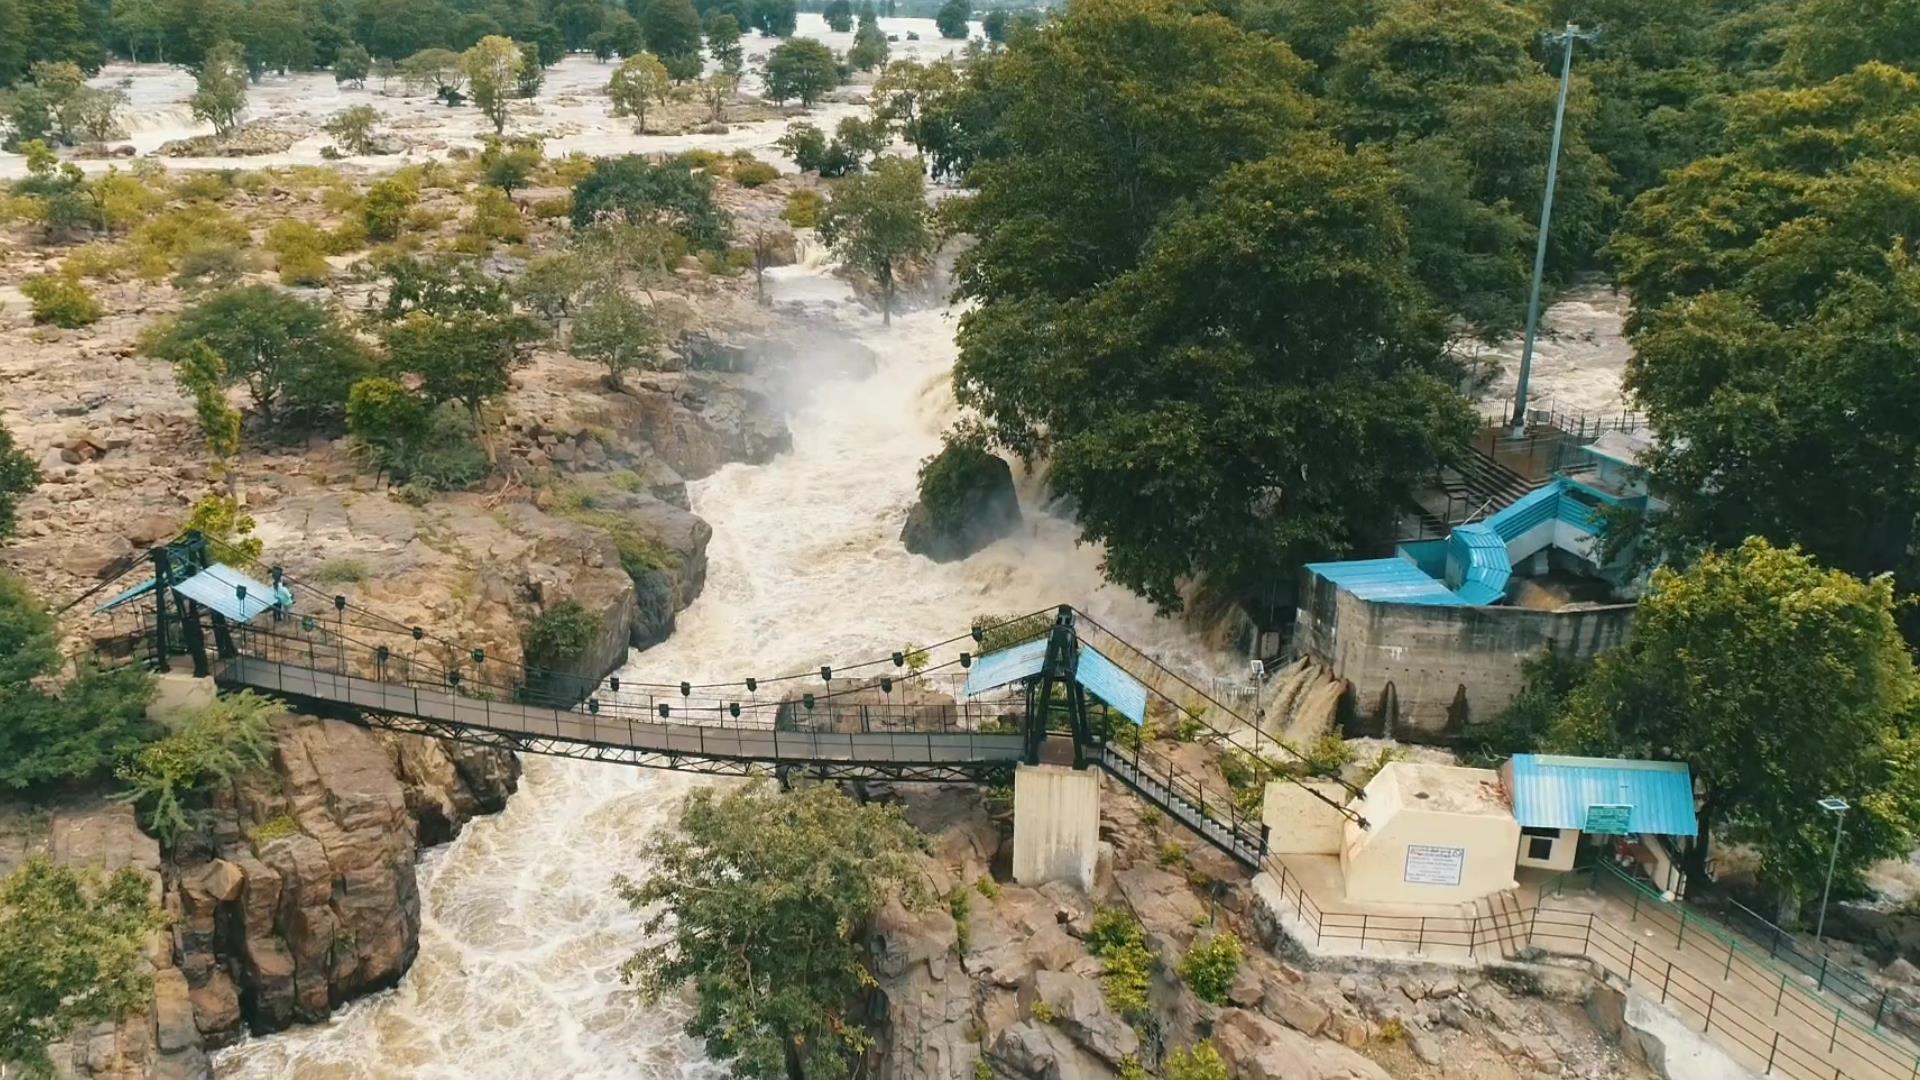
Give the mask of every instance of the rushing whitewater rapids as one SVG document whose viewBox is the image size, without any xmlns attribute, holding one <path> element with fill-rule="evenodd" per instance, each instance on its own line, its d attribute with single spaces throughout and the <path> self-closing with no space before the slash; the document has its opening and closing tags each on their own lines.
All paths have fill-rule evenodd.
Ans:
<svg viewBox="0 0 1920 1080">
<path fill-rule="evenodd" d="M 1024 531 L 961 563 L 939 565 L 905 552 L 896 537 L 914 494 L 915 470 L 954 413 L 947 377 L 954 354 L 954 317 L 943 309 L 904 314 L 889 329 L 848 303 L 847 287 L 822 268 L 803 264 L 771 274 L 772 298 L 830 305 L 881 359 L 876 374 L 856 381 L 822 381 L 793 409 L 793 451 L 763 466 L 733 465 L 690 487 L 693 508 L 714 526 L 707 585 L 667 643 L 634 656 L 625 673 L 637 679 L 710 681 L 867 660 L 903 645 L 952 638 L 978 613 L 1018 613 L 1070 601 L 1137 642 L 1156 644 L 1193 667 L 1203 661 L 1198 644 L 1131 594 L 1100 582 L 1095 549 L 1075 546 L 1072 526 L 1029 507 Z M 618 966 L 642 941 L 638 919 L 608 888 L 613 875 L 645 873 L 637 854 L 649 833 L 670 821 L 676 800 L 694 784 L 724 782 L 620 767 L 529 757 L 523 787 L 499 817 L 474 821 L 453 844 L 428 856 L 422 868 L 423 927 L 420 957 L 397 990 L 346 1008 L 330 1023 L 255 1040 L 218 1057 L 222 1077 L 701 1077 L 726 1075 L 679 1035 L 680 1012 L 643 1008 L 619 982 Z"/>
</svg>

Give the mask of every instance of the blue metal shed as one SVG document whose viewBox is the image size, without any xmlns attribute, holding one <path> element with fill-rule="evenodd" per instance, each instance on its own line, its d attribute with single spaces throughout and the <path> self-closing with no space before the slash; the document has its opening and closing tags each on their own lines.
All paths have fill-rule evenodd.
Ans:
<svg viewBox="0 0 1920 1080">
<path fill-rule="evenodd" d="M 1685 763 L 1584 757 L 1523 754 L 1513 756 L 1506 771 L 1516 820 L 1524 827 L 1572 829 L 1594 832 L 1695 836 L 1698 831 L 1691 774 Z"/>
</svg>

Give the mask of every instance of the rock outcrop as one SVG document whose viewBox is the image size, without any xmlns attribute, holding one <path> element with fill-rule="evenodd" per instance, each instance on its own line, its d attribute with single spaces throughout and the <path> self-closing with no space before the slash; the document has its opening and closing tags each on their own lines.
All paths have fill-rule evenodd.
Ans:
<svg viewBox="0 0 1920 1080">
<path fill-rule="evenodd" d="M 910 510 L 899 537 L 908 551 L 943 562 L 963 559 L 1006 535 L 1022 521 L 1010 466 L 1004 460 L 974 447 L 955 445 L 946 447 L 921 470 L 920 499 Z"/>
<path fill-rule="evenodd" d="M 395 984 L 419 950 L 420 904 L 414 865 L 421 845 L 447 840 L 473 815 L 499 810 L 518 782 L 518 762 L 505 752 L 475 747 L 454 747 L 415 736 L 381 734 L 338 721 L 291 716 L 280 722 L 273 774 L 247 779 L 220 801 L 215 827 L 176 851 L 171 894 L 178 908 L 173 947 L 188 990 L 196 1032 L 208 1047 L 223 1046 L 248 1031 L 258 1034 L 321 1019 L 346 1001 Z"/>
</svg>

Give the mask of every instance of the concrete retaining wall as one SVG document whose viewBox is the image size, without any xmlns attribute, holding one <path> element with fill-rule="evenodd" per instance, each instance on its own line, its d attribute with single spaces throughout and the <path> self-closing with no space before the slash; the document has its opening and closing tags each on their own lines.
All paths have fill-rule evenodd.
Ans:
<svg viewBox="0 0 1920 1080">
<path fill-rule="evenodd" d="M 1350 684 L 1354 720 L 1349 734 L 1386 735 L 1419 741 L 1445 741 L 1458 736 L 1468 724 L 1492 722 L 1522 686 L 1522 663 L 1551 646 L 1569 656 L 1588 657 L 1626 642 L 1634 607 L 1628 604 L 1554 611 L 1499 607 L 1455 607 L 1367 602 L 1311 573 L 1303 575 L 1295 646 Z"/>
<path fill-rule="evenodd" d="M 1069 882 L 1084 891 L 1090 890 L 1095 876 L 1099 841 L 1099 773 L 1050 765 L 1020 766 L 1014 772 L 1014 802 L 1013 875 L 1017 883 L 1031 887 L 1054 881 Z"/>
</svg>

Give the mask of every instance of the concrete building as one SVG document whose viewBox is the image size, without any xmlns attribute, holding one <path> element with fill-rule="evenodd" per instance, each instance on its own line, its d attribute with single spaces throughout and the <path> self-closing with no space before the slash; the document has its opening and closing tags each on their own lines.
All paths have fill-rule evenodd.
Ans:
<svg viewBox="0 0 1920 1080">
<path fill-rule="evenodd" d="M 1626 552 L 1609 560 L 1603 542 L 1606 515 L 1614 509 L 1642 510 L 1652 505 L 1638 460 L 1647 446 L 1645 433 L 1608 431 L 1589 445 L 1567 445 L 1565 465 L 1524 496 L 1485 518 L 1456 526 L 1445 538 L 1396 544 L 1392 557 L 1311 564 L 1303 572 L 1294 632 L 1294 649 L 1349 685 L 1345 709 L 1349 734 L 1381 735 L 1444 742 L 1498 715 L 1523 684 L 1522 664 L 1549 648 L 1574 657 L 1587 657 L 1625 642 L 1640 582 Z"/>
<path fill-rule="evenodd" d="M 1692 779 L 1685 763 L 1524 754 L 1503 763 L 1498 773 L 1521 831 L 1516 865 L 1556 871 L 1572 870 L 1583 837 L 1591 844 L 1611 846 L 1614 857 L 1634 862 L 1644 876 L 1664 891 L 1678 893 L 1684 889 L 1674 853 L 1675 841 L 1692 843 L 1698 828 Z"/>
<path fill-rule="evenodd" d="M 1351 806 L 1367 821 L 1367 827 L 1348 821 L 1339 854 L 1347 899 L 1370 903 L 1453 904 L 1467 902 L 1513 887 L 1520 828 L 1509 807 L 1497 773 L 1491 770 L 1396 761 L 1381 769 Z"/>
<path fill-rule="evenodd" d="M 1691 772 L 1681 763 L 1528 754 L 1516 756 L 1495 770 L 1406 762 L 1388 763 L 1346 807 L 1366 823 L 1364 827 L 1295 783 L 1269 784 L 1264 807 L 1270 850 L 1294 867 L 1322 865 L 1321 876 L 1330 881 L 1336 856 L 1343 900 L 1370 905 L 1457 905 L 1513 888 L 1520 870 L 1565 871 L 1573 869 L 1584 845 L 1590 857 L 1632 864 L 1662 891 L 1680 893 L 1675 839 L 1690 843 L 1697 829 Z M 1333 798 L 1343 791 L 1337 785 L 1321 784 L 1314 789 Z"/>
</svg>

